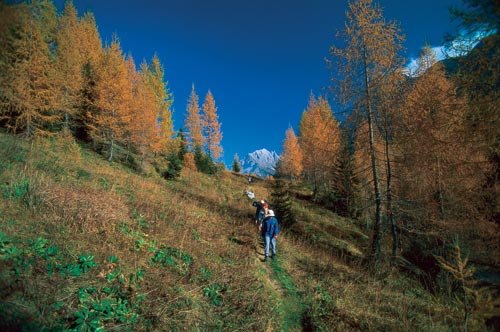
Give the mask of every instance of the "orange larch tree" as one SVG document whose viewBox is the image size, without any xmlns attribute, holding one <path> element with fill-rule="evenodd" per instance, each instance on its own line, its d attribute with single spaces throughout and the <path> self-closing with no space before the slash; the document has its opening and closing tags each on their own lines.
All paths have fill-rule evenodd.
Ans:
<svg viewBox="0 0 500 332">
<path fill-rule="evenodd" d="M 139 72 L 136 71 L 135 65 L 133 59 L 129 56 L 127 60 L 129 71 L 129 78 L 132 84 L 132 98 L 129 105 L 130 121 L 127 127 L 128 137 L 127 145 L 133 146 L 140 157 L 140 164 L 142 168 L 147 157 L 153 149 L 159 138 L 159 128 L 157 120 L 157 116 L 159 111 L 159 106 L 156 102 L 156 96 L 149 80 L 149 70 L 147 64 L 143 61 Z"/>
<path fill-rule="evenodd" d="M 208 155 L 214 159 L 214 160 L 218 160 L 221 156 L 223 151 L 221 144 L 222 137 L 221 126 L 218 120 L 217 107 L 216 107 L 214 98 L 212 94 L 209 90 L 205 98 L 203 105 L 203 121 L 206 140 Z"/>
<path fill-rule="evenodd" d="M 60 121 L 59 115 L 55 112 L 57 89 L 55 83 L 55 73 L 54 66 L 46 32 L 43 27 L 43 15 L 34 4 L 28 5 L 24 4 L 2 7 L 2 16 L 9 15 L 10 29 L 4 31 L 8 35 L 1 38 L 0 73 L 0 116 L 6 119 L 8 127 L 15 132 L 22 133 L 26 138 L 38 134 L 44 134 L 48 133 L 46 126 Z"/>
<path fill-rule="evenodd" d="M 443 220 L 456 219 L 460 217 L 473 218 L 478 207 L 481 188 L 488 164 L 484 152 L 476 148 L 477 140 L 471 139 L 473 133 L 469 132 L 466 125 L 468 105 L 464 98 L 459 97 L 458 92 L 452 81 L 447 78 L 442 64 L 438 63 L 432 50 L 428 47 L 423 49 L 419 60 L 418 77 L 406 96 L 406 101 L 401 110 L 402 128 L 398 133 L 398 140 L 403 158 L 401 164 L 401 194 L 409 201 L 418 202 L 420 208 L 414 210 L 419 213 L 417 219 L 435 220 L 439 219 Z"/>
<path fill-rule="evenodd" d="M 185 128 L 187 129 L 188 139 L 192 151 L 194 151 L 196 147 L 202 148 L 205 143 L 205 138 L 203 135 L 203 125 L 201 116 L 200 112 L 199 101 L 198 95 L 196 93 L 195 88 L 193 83 L 187 106 L 187 114 L 185 122 Z"/>
<path fill-rule="evenodd" d="M 183 160 L 184 168 L 185 169 L 193 171 L 196 171 L 197 169 L 195 158 L 194 154 L 191 152 L 187 152 L 184 156 Z"/>
<path fill-rule="evenodd" d="M 129 71 L 118 41 L 115 37 L 110 46 L 105 49 L 96 71 L 97 77 L 95 85 L 96 97 L 95 104 L 96 108 L 91 116 L 90 133 L 95 143 L 108 145 L 108 160 L 112 161 L 114 154 L 114 146 L 123 139 L 128 125 L 131 119 L 129 109 L 132 97 L 132 83 L 129 76 Z"/>
<path fill-rule="evenodd" d="M 292 180 L 300 177 L 302 173 L 303 169 L 303 156 L 302 151 L 299 144 L 298 139 L 294 132 L 293 128 L 289 128 L 286 132 L 285 137 L 283 144 L 283 152 L 280 159 L 280 167 L 279 172 L 284 175 L 290 176 Z"/>
<path fill-rule="evenodd" d="M 343 30 L 339 35 L 342 39 L 342 47 L 331 46 L 332 65 L 338 74 L 333 76 L 341 78 L 339 84 L 341 101 L 350 108 L 358 108 L 364 112 L 368 129 L 368 142 L 373 180 L 375 215 L 373 226 L 373 235 L 371 247 L 371 254 L 374 259 L 381 258 L 382 193 L 380 183 L 380 175 L 378 171 L 378 162 L 375 150 L 375 131 L 378 106 L 378 102 L 383 96 L 379 95 L 381 87 L 385 85 L 388 79 L 392 79 L 392 73 L 401 67 L 399 53 L 401 49 L 401 44 L 404 38 L 400 32 L 399 26 L 394 22 L 387 22 L 383 15 L 382 9 L 372 0 L 349 1 L 349 8 L 347 14 L 347 20 Z"/>
<path fill-rule="evenodd" d="M 361 218 L 367 221 L 371 220 L 374 212 L 375 204 L 374 205 L 375 198 L 373 188 L 374 179 L 373 175 L 371 159 L 371 148 L 369 144 L 370 138 L 370 133 L 367 120 L 357 120 L 361 122 L 357 126 L 354 138 L 354 153 L 353 158 L 354 172 L 357 182 L 356 190 L 358 199 L 358 213 Z M 372 148 L 376 159 L 379 161 L 376 165 L 379 176 L 379 180 L 382 182 L 386 173 L 385 168 L 386 163 L 383 163 L 384 153 L 384 147 L 383 140 L 377 128 L 374 128 L 373 134 L 374 138 L 374 144 Z"/>
<path fill-rule="evenodd" d="M 103 55 L 103 49 L 101 40 L 93 14 L 87 11 L 80 20 L 79 33 L 78 42 L 84 52 L 84 61 L 82 73 L 83 79 L 82 93 L 80 95 L 79 105 L 80 110 L 77 115 L 75 132 L 77 137 L 87 141 L 91 139 L 90 129 L 92 126 L 92 114 L 97 114 L 96 103 L 97 96 L 96 89 L 96 84 L 98 76 L 97 70 Z"/>
<path fill-rule="evenodd" d="M 101 39 L 98 31 L 94 16 L 91 12 L 87 12 L 79 21 L 79 30 L 78 42 L 81 46 L 81 48 L 84 52 L 84 65 L 95 65 L 99 60 L 103 51 Z"/>
<path fill-rule="evenodd" d="M 171 107 L 173 102 L 173 97 L 168 88 L 168 83 L 164 81 L 164 70 L 157 55 L 155 54 L 149 66 L 145 69 L 140 70 L 147 75 L 147 81 L 154 93 L 154 97 L 155 107 L 158 111 L 157 118 L 157 137 L 153 140 L 152 149 L 154 153 L 161 153 L 166 154 L 171 147 L 173 139 L 173 128 L 172 111 Z"/>
<path fill-rule="evenodd" d="M 311 182 L 313 186 L 313 195 L 316 200 L 319 193 L 320 187 L 331 187 L 331 176 L 341 144 L 341 138 L 339 125 L 333 116 L 332 111 L 327 101 L 322 97 L 316 98 L 311 95 L 308 106 L 303 113 L 299 126 L 300 134 L 300 145 L 303 155 L 303 170 L 306 180 Z"/>
<path fill-rule="evenodd" d="M 58 102 L 58 107 L 63 114 L 63 124 L 65 129 L 69 129 L 73 126 L 73 121 L 79 110 L 80 95 L 83 90 L 84 79 L 83 74 L 83 66 L 85 62 L 85 50 L 80 42 L 81 34 L 79 21 L 77 11 L 72 2 L 67 0 L 62 15 L 59 19 L 59 25 L 56 34 L 57 55 L 56 59 L 57 71 L 57 82 L 59 91 Z"/>
</svg>

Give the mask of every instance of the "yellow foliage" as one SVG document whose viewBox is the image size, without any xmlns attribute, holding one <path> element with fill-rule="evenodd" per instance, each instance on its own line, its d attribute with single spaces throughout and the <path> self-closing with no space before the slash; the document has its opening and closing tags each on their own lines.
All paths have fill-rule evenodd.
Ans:
<svg viewBox="0 0 500 332">
<path fill-rule="evenodd" d="M 331 109 L 327 101 L 322 97 L 316 98 L 311 95 L 307 109 L 303 112 L 300 124 L 300 145 L 303 155 L 303 168 L 306 178 L 313 182 L 316 189 L 320 183 L 325 184 L 331 180 L 330 176 L 338 156 L 341 143 L 340 129 L 337 121 L 334 117 Z"/>
<path fill-rule="evenodd" d="M 197 170 L 195 162 L 194 154 L 190 152 L 187 152 L 184 156 L 184 168 L 194 171 L 196 171 Z"/>
<path fill-rule="evenodd" d="M 302 151 L 299 145 L 298 140 L 292 128 L 289 128 L 286 132 L 286 136 L 283 145 L 283 152 L 280 159 L 280 172 L 285 175 L 289 175 L 293 178 L 297 178 L 301 176 L 303 169 L 303 156 Z"/>
<path fill-rule="evenodd" d="M 187 116 L 185 121 L 185 125 L 190 143 L 193 150 L 197 146 L 201 148 L 205 142 L 205 138 L 202 133 L 203 127 L 200 112 L 198 97 L 193 84 L 190 96 L 188 101 L 187 112 Z"/>
<path fill-rule="evenodd" d="M 204 116 L 203 120 L 206 136 L 207 148 L 210 156 L 216 160 L 218 160 L 221 156 L 223 151 L 222 147 L 220 143 L 222 139 L 222 134 L 219 121 L 218 120 L 217 109 L 215 105 L 215 101 L 212 93 L 208 90 L 203 107 Z"/>
<path fill-rule="evenodd" d="M 7 36 L 0 38 L 0 47 L 2 51 L 0 55 L 0 88 L 2 95 L 0 102 L 0 118 L 8 119 L 8 126 L 15 132 L 23 133 L 27 138 L 37 134 L 46 134 L 50 133 L 45 129 L 46 125 L 56 123 L 60 119 L 59 115 L 55 112 L 57 91 L 54 65 L 51 57 L 49 45 L 44 37 L 42 22 L 33 18 L 32 8 L 28 5 L 23 4 L 13 8 L 2 9 L 0 18 L 3 23 L 4 16 L 9 16 L 10 30 L 4 31 Z"/>
</svg>

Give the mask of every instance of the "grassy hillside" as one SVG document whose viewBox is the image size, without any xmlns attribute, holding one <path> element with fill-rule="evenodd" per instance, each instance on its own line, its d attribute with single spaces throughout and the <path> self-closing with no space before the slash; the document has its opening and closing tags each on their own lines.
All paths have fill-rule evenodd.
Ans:
<svg viewBox="0 0 500 332">
<path fill-rule="evenodd" d="M 179 180 L 167 181 L 154 174 L 139 174 L 119 164 L 110 163 L 68 137 L 25 141 L 0 132 L 0 326 L 0 330 L 99 330 L 132 330 L 199 331 L 226 330 L 230 331 L 369 330 L 403 330 L 444 331 L 460 329 L 462 316 L 460 306 L 453 298 L 431 294 L 418 282 L 389 267 L 378 273 L 367 271 L 362 263 L 363 252 L 368 243 L 368 236 L 354 221 L 343 218 L 303 200 L 294 200 L 294 211 L 298 219 L 294 227 L 278 239 L 278 260 L 264 263 L 250 200 L 242 194 L 247 185 L 245 177 L 227 173 L 211 177 L 194 172 L 184 172 Z M 252 184 L 258 198 L 269 197 L 268 184 L 263 181 Z"/>
</svg>

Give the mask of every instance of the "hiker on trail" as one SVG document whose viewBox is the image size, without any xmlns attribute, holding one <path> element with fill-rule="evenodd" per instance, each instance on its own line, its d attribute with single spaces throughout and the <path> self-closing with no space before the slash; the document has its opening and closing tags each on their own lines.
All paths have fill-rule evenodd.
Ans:
<svg viewBox="0 0 500 332">
<path fill-rule="evenodd" d="M 273 210 L 270 210 L 268 205 L 265 205 L 264 208 L 265 214 L 261 229 L 261 231 L 265 241 L 265 254 L 264 261 L 266 261 L 269 256 L 270 247 L 271 247 L 272 255 L 273 260 L 276 255 L 276 243 L 277 237 L 279 233 L 278 221 L 274 214 Z"/>
<path fill-rule="evenodd" d="M 258 224 L 259 232 L 262 236 L 262 238 L 264 238 L 264 234 L 262 232 L 262 225 L 265 217 L 265 213 L 266 209 L 270 209 L 269 202 L 266 200 L 262 200 L 263 203 L 261 203 L 262 207 L 262 217 L 261 221 L 260 219 Z"/>
<path fill-rule="evenodd" d="M 245 189 L 244 193 L 248 198 L 253 199 L 255 198 L 255 196 L 254 192 L 248 189 Z"/>
<path fill-rule="evenodd" d="M 252 177 L 250 175 L 248 178 L 248 182 L 250 185 L 252 181 Z"/>
<path fill-rule="evenodd" d="M 265 201 L 263 200 L 259 201 L 255 201 L 251 204 L 255 207 L 256 207 L 255 220 L 256 224 L 258 224 L 260 228 L 260 224 L 261 225 L 264 218 L 264 207 Z"/>
</svg>

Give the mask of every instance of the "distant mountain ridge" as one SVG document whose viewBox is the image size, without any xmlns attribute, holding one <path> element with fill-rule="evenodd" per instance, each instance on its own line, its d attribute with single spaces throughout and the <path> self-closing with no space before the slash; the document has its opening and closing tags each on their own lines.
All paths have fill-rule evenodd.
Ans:
<svg viewBox="0 0 500 332">
<path fill-rule="evenodd" d="M 242 169 L 242 173 L 249 174 L 253 174 L 264 177 L 276 174 L 276 167 L 279 160 L 279 155 L 274 151 L 270 151 L 264 148 L 248 154 L 241 162 Z"/>
</svg>

